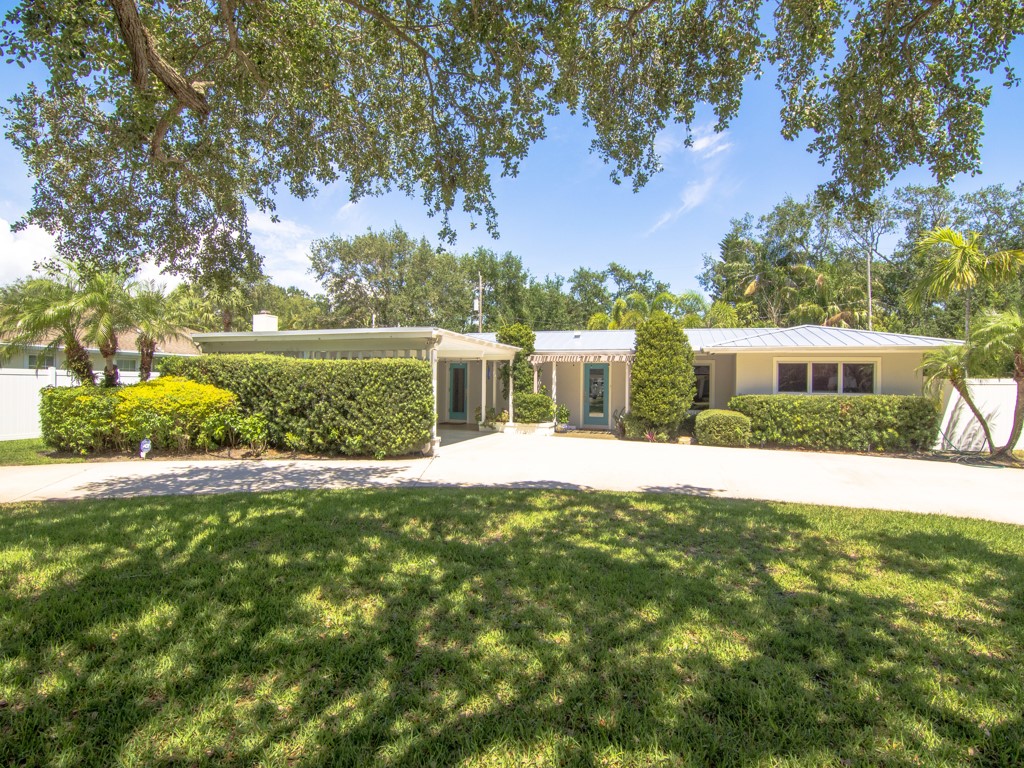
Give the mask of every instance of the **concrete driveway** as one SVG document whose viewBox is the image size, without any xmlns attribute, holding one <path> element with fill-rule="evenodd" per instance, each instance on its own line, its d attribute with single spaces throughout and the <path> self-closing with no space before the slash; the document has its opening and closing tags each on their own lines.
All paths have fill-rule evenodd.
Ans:
<svg viewBox="0 0 1024 768">
<path fill-rule="evenodd" d="M 131 461 L 0 468 L 0 502 L 108 497 L 387 486 L 481 486 L 596 490 L 678 492 L 698 495 L 937 513 L 1024 524 L 1024 470 L 953 463 L 946 461 L 868 456 L 654 444 L 562 437 L 542 437 L 453 431 L 444 433 L 441 455 L 430 459 L 307 461 L 272 460 L 260 461 Z"/>
</svg>

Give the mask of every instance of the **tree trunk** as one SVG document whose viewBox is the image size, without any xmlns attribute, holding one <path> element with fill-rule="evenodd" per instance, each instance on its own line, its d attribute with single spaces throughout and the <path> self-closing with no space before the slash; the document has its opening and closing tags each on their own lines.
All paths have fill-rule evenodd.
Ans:
<svg viewBox="0 0 1024 768">
<path fill-rule="evenodd" d="M 229 332 L 232 330 L 233 314 L 231 310 L 227 308 L 223 308 L 221 313 L 222 327 L 222 332 Z"/>
<path fill-rule="evenodd" d="M 152 339 L 146 336 L 140 336 L 138 343 L 140 354 L 140 364 L 139 368 L 140 376 L 140 381 L 148 381 L 151 374 L 153 361 L 155 356 L 156 342 Z"/>
<path fill-rule="evenodd" d="M 99 350 L 104 359 L 105 364 L 103 374 L 104 378 L 103 385 L 106 387 L 116 387 L 119 382 L 119 372 L 116 363 L 117 344 L 108 341 L 100 345 Z"/>
<path fill-rule="evenodd" d="M 74 337 L 65 339 L 64 348 L 66 369 L 83 385 L 95 385 L 95 376 L 88 353 Z"/>
<path fill-rule="evenodd" d="M 965 295 L 965 334 L 964 341 L 968 343 L 970 342 L 970 322 L 971 300 L 971 293 L 969 288 Z"/>
<path fill-rule="evenodd" d="M 1017 386 L 1016 399 L 1012 426 L 1010 436 L 1006 444 L 991 456 L 996 457 L 1005 457 L 1014 458 L 1014 450 L 1024 431 L 1024 353 L 1016 352 L 1014 358 L 1014 380 Z"/>
<path fill-rule="evenodd" d="M 873 316 L 872 293 L 872 253 L 869 249 L 867 257 L 867 296 L 868 330 L 873 331 Z"/>
<path fill-rule="evenodd" d="M 970 394 L 968 384 L 965 382 L 962 387 L 954 383 L 954 387 L 970 410 L 980 425 L 983 431 L 987 447 L 990 453 L 995 450 L 995 446 L 990 427 L 986 419 L 977 407 Z"/>
</svg>

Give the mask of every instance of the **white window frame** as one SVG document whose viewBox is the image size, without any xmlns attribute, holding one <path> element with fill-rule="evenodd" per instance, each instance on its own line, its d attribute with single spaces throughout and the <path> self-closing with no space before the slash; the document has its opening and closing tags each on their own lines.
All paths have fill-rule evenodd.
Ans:
<svg viewBox="0 0 1024 768">
<path fill-rule="evenodd" d="M 846 359 L 823 356 L 819 358 L 807 357 L 775 357 L 772 361 L 772 394 L 794 394 L 820 396 L 833 395 L 837 394 L 851 396 L 879 394 L 881 381 L 881 358 L 861 357 Z M 872 393 L 848 393 L 843 391 L 843 379 L 841 366 L 845 364 L 872 364 L 874 368 Z M 807 391 L 798 393 L 786 392 L 780 393 L 778 388 L 779 374 L 779 364 L 806 364 L 806 377 Z M 839 373 L 838 391 L 834 393 L 830 392 L 812 392 L 812 367 L 814 363 L 836 364 L 840 366 Z"/>
<path fill-rule="evenodd" d="M 140 366 L 140 359 L 133 357 L 115 357 L 115 363 L 119 370 L 126 373 L 138 373 Z M 124 369 L 122 365 L 126 362 L 134 362 L 134 369 Z"/>
<path fill-rule="evenodd" d="M 42 366 L 42 369 L 56 368 L 56 354 L 50 353 L 35 352 L 26 354 L 26 367 L 34 370 L 37 366 L 31 361 L 34 356 L 38 361 L 38 357 L 43 356 L 45 364 L 48 359 L 52 360 L 52 364 Z"/>
</svg>

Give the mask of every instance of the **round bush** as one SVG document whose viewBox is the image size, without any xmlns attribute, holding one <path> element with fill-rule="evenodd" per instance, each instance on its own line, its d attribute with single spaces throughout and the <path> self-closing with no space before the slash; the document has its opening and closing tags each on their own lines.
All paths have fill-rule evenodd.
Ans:
<svg viewBox="0 0 1024 768">
<path fill-rule="evenodd" d="M 46 445 L 57 450 L 84 454 L 111 446 L 113 441 L 113 417 L 116 401 L 116 390 L 92 386 L 48 387 L 42 390 L 39 413 L 42 437 Z"/>
<path fill-rule="evenodd" d="M 735 411 L 716 409 L 709 409 L 698 414 L 695 421 L 694 434 L 698 444 L 712 446 L 743 447 L 749 446 L 751 438 L 751 423 L 748 417 Z"/>
<path fill-rule="evenodd" d="M 238 399 L 232 392 L 207 384 L 202 384 L 174 376 L 162 376 L 158 379 L 122 388 L 117 391 L 117 402 L 114 409 L 114 425 L 117 436 L 125 447 L 132 448 L 145 437 L 151 439 L 155 449 L 186 450 L 199 437 L 205 423 L 214 416 L 237 412 Z"/>
<path fill-rule="evenodd" d="M 552 398 L 543 394 L 526 393 L 520 394 L 515 393 L 513 397 L 513 409 L 515 421 L 519 423 L 539 423 L 550 422 L 554 420 L 555 407 Z"/>
</svg>

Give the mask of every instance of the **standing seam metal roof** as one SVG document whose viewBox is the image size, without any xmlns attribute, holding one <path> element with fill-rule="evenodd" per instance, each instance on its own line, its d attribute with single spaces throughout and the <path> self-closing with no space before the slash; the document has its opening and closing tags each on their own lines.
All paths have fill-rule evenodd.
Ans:
<svg viewBox="0 0 1024 768">
<path fill-rule="evenodd" d="M 810 325 L 803 325 L 786 328 L 693 328 L 684 330 L 694 350 L 724 350 L 791 348 L 841 349 L 846 348 L 926 348 L 963 343 L 957 340 L 893 333 Z M 635 330 L 582 330 L 578 331 L 536 331 L 535 351 L 540 354 L 632 351 L 635 346 Z M 466 335 L 496 342 L 496 333 L 471 333 Z"/>
</svg>

